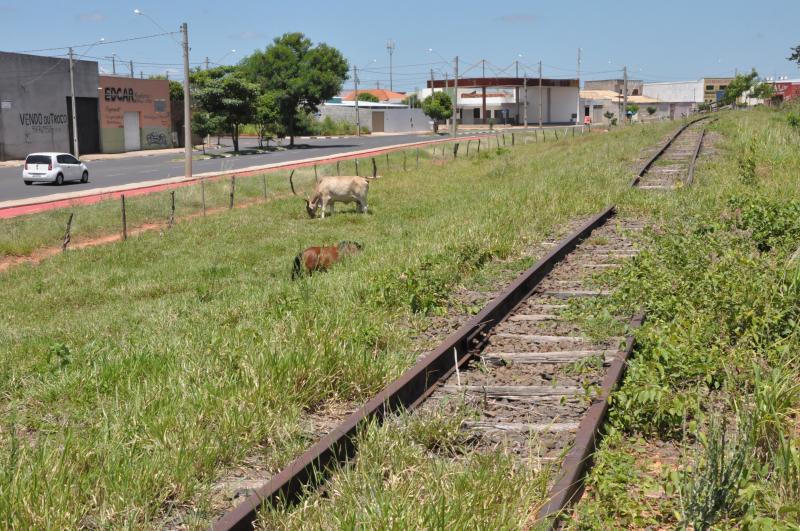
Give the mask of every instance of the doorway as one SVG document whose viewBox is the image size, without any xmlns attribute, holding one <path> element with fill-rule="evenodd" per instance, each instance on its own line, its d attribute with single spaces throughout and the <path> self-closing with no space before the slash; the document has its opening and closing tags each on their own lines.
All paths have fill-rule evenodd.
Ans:
<svg viewBox="0 0 800 531">
<path fill-rule="evenodd" d="M 124 129 L 124 141 L 125 151 L 136 151 L 141 149 L 140 127 L 139 116 L 139 112 L 125 112 L 123 121 Z"/>
</svg>

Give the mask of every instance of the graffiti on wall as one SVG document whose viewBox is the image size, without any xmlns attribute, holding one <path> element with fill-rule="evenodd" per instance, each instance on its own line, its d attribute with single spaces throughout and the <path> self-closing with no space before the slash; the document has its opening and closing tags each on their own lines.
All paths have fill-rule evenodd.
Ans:
<svg viewBox="0 0 800 531">
<path fill-rule="evenodd" d="M 146 145 L 168 146 L 167 137 L 165 133 L 157 132 L 151 132 L 146 135 Z"/>
<path fill-rule="evenodd" d="M 23 113 L 19 113 L 20 125 L 24 127 L 26 136 L 32 133 L 41 134 L 50 134 L 58 127 L 66 126 L 68 122 L 68 114 L 64 114 L 33 112 L 27 112 Z"/>
</svg>

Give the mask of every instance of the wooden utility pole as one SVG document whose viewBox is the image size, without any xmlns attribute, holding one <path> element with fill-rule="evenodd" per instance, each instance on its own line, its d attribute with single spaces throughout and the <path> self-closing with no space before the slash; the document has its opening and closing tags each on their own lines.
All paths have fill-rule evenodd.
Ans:
<svg viewBox="0 0 800 531">
<path fill-rule="evenodd" d="M 625 123 L 627 119 L 627 107 L 628 87 L 627 66 L 624 66 L 623 71 L 623 110 L 622 108 L 623 116 L 623 123 Z"/>
<path fill-rule="evenodd" d="M 524 88 L 524 126 L 526 133 L 528 126 L 528 103 L 527 80 L 527 72 L 524 78 L 524 82 L 523 86 Z"/>
<path fill-rule="evenodd" d="M 453 111 L 453 115 L 452 134 L 454 138 L 457 134 L 457 130 L 458 112 L 457 105 L 458 107 L 458 73 L 459 59 L 457 55 L 454 60 L 454 92 Z"/>
<path fill-rule="evenodd" d="M 577 61 L 577 70 L 578 92 L 577 99 L 576 116 L 575 127 L 581 123 L 580 116 L 581 118 L 581 109 L 580 86 L 580 78 L 581 56 L 581 48 L 578 48 Z"/>
<path fill-rule="evenodd" d="M 539 82 L 539 129 L 542 130 L 542 115 L 543 111 L 542 98 L 542 63 L 540 59 L 538 66 Z"/>
<path fill-rule="evenodd" d="M 358 89 L 358 81 L 357 66 L 353 66 L 354 83 L 355 91 L 354 93 L 355 107 L 357 126 L 357 136 L 361 136 L 361 131 L 359 110 Z"/>
<path fill-rule="evenodd" d="M 192 178 L 192 147 L 191 124 L 191 106 L 189 54 L 188 25 L 184 22 L 181 27 L 184 65 L 183 64 L 184 76 L 183 90 L 184 94 L 184 118 L 185 168 L 185 178 Z"/>
<path fill-rule="evenodd" d="M 69 63 L 70 85 L 71 111 L 71 116 L 73 139 L 73 155 L 77 158 L 79 158 L 79 154 L 78 131 L 77 126 L 76 103 L 74 81 L 73 48 L 69 47 Z"/>
</svg>

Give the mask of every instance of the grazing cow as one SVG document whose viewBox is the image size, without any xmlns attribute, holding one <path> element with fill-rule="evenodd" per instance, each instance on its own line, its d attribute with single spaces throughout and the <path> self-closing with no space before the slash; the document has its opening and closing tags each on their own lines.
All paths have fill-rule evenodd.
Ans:
<svg viewBox="0 0 800 531">
<path fill-rule="evenodd" d="M 362 245 L 358 243 L 350 241 L 341 241 L 338 245 L 334 246 L 318 247 L 310 247 L 297 254 L 294 260 L 292 275 L 292 281 L 305 274 L 311 275 L 314 271 L 323 271 L 327 269 L 336 262 L 342 259 L 342 257 L 355 254 L 361 251 Z"/>
<path fill-rule="evenodd" d="M 357 202 L 359 212 L 366 214 L 368 209 L 367 202 L 367 197 L 369 186 L 369 181 L 380 177 L 376 175 L 372 177 L 348 176 L 332 176 L 320 178 L 316 183 L 313 196 L 306 200 L 306 209 L 309 217 L 314 218 L 318 209 L 322 208 L 322 218 L 324 218 L 330 207 L 331 215 L 334 209 L 334 202 Z M 290 183 L 294 192 L 292 177 L 290 174 Z"/>
</svg>

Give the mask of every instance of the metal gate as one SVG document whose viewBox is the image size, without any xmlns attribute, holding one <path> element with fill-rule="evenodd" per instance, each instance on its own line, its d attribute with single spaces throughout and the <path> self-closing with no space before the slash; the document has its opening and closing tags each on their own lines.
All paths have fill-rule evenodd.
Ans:
<svg viewBox="0 0 800 531">
<path fill-rule="evenodd" d="M 136 151 L 141 149 L 140 126 L 140 121 L 139 112 L 124 112 L 124 117 L 123 121 L 124 129 L 124 141 L 125 151 Z"/>
<path fill-rule="evenodd" d="M 372 111 L 372 132 L 384 132 L 384 112 L 380 111 Z"/>
<path fill-rule="evenodd" d="M 77 111 L 76 115 L 78 131 L 79 154 L 100 153 L 98 98 L 76 97 L 76 105 Z M 71 153 L 74 145 L 73 141 L 72 112 L 71 97 L 66 97 L 67 104 L 69 145 L 67 151 Z"/>
</svg>

